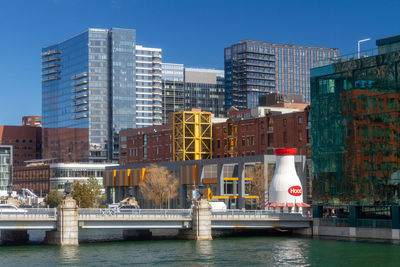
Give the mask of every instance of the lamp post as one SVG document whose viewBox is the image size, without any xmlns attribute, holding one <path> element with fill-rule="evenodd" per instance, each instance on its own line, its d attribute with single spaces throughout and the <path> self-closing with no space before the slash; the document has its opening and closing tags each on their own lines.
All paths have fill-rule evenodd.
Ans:
<svg viewBox="0 0 400 267">
<path fill-rule="evenodd" d="M 65 194 L 66 197 L 70 197 L 71 191 L 72 191 L 71 184 L 72 186 L 71 182 L 67 181 L 65 184 L 65 192 L 66 196 Z"/>
<path fill-rule="evenodd" d="M 205 185 L 202 184 L 198 185 L 199 191 L 199 199 L 202 199 L 204 194 L 204 186 Z"/>
<path fill-rule="evenodd" d="M 360 44 L 361 42 L 365 42 L 371 40 L 370 38 L 366 38 L 366 39 L 359 40 L 358 43 L 358 58 L 360 58 Z"/>
<path fill-rule="evenodd" d="M 14 185 L 10 184 L 7 186 L 7 191 L 9 198 L 11 198 L 13 186 Z"/>
</svg>

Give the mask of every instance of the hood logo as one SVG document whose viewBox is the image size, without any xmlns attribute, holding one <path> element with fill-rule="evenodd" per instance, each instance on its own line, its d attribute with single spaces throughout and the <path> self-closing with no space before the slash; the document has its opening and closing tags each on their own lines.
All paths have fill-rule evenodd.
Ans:
<svg viewBox="0 0 400 267">
<path fill-rule="evenodd" d="M 297 186 L 293 186 L 288 189 L 288 193 L 293 196 L 301 196 L 302 194 L 302 190 L 301 186 L 295 185 Z"/>
</svg>

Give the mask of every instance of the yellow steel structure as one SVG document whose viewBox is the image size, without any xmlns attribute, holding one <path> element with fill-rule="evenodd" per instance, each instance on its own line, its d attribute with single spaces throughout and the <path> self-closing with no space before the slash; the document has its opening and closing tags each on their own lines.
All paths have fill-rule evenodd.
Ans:
<svg viewBox="0 0 400 267">
<path fill-rule="evenodd" d="M 175 112 L 173 115 L 173 161 L 196 160 L 207 159 L 211 159 L 212 155 L 212 123 L 211 118 L 212 114 L 209 112 L 202 112 L 199 110 L 193 110 L 191 111 L 187 111 Z"/>
<path fill-rule="evenodd" d="M 236 157 L 238 156 L 237 143 L 237 127 L 234 123 L 233 119 L 231 118 L 227 120 L 228 126 L 228 153 L 229 157 Z"/>
</svg>

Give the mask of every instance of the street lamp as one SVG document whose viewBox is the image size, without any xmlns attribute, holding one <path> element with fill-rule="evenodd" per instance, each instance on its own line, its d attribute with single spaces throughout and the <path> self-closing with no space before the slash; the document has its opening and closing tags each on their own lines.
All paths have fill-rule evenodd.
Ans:
<svg viewBox="0 0 400 267">
<path fill-rule="evenodd" d="M 130 199 L 134 197 L 134 187 L 133 186 L 129 186 L 128 189 L 128 194 Z"/>
<path fill-rule="evenodd" d="M 65 191 L 64 189 L 66 196 L 66 197 L 70 197 L 70 194 L 72 190 L 71 185 L 72 185 L 71 182 L 67 181 L 65 184 Z"/>
<path fill-rule="evenodd" d="M 7 192 L 10 198 L 11 198 L 12 191 L 13 189 L 13 185 L 11 184 L 10 183 L 7 187 Z"/>
<path fill-rule="evenodd" d="M 202 199 L 204 194 L 204 186 L 205 185 L 202 184 L 198 185 L 199 189 L 199 199 Z"/>
<path fill-rule="evenodd" d="M 365 42 L 371 40 L 370 38 L 366 38 L 368 39 L 363 39 L 358 41 L 358 58 L 360 58 L 360 44 L 361 42 Z"/>
</svg>

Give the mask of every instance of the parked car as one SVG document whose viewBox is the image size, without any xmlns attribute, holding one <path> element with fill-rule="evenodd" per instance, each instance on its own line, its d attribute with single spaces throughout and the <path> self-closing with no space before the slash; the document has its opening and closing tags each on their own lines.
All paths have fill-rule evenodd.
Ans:
<svg viewBox="0 0 400 267">
<path fill-rule="evenodd" d="M 0 204 L 0 213 L 27 213 L 27 210 L 25 209 L 17 208 L 16 206 L 9 204 Z"/>
<path fill-rule="evenodd" d="M 131 213 L 135 211 L 138 211 L 139 209 L 136 205 L 130 204 L 123 204 L 118 207 L 118 212 L 125 213 Z"/>
</svg>

